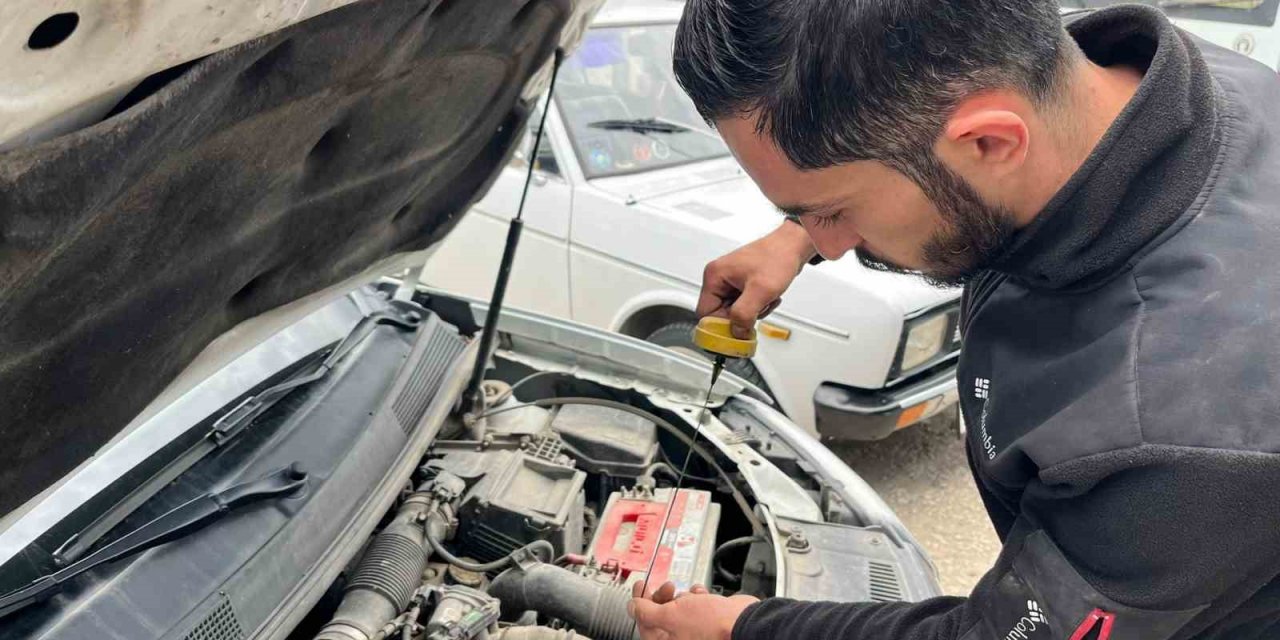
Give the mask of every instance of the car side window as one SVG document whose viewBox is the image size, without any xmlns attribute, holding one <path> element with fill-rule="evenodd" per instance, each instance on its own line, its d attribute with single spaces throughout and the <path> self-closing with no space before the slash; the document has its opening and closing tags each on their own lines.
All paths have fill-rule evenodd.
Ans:
<svg viewBox="0 0 1280 640">
<path fill-rule="evenodd" d="M 511 162 L 511 166 L 517 168 L 526 168 L 535 139 L 538 125 L 541 121 L 541 108 L 531 115 L 522 140 Z M 545 133 L 534 155 L 535 169 L 547 174 L 560 176 L 561 172 L 558 162 L 549 140 Z"/>
</svg>

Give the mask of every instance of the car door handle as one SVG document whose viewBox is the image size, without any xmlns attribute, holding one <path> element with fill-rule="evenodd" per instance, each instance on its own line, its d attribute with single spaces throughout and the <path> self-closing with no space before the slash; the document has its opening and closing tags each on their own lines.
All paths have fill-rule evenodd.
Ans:
<svg viewBox="0 0 1280 640">
<path fill-rule="evenodd" d="M 536 186 L 545 186 L 549 181 L 548 177 L 544 174 L 536 172 L 531 176 L 531 183 Z"/>
</svg>

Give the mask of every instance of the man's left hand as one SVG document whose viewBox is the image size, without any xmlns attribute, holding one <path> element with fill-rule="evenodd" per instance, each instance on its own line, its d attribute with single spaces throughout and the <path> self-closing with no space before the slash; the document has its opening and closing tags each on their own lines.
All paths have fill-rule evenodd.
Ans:
<svg viewBox="0 0 1280 640">
<path fill-rule="evenodd" d="M 656 589 L 651 600 L 642 596 L 643 583 L 636 583 L 633 588 L 633 599 L 629 605 L 628 610 L 637 623 L 638 632 L 643 640 L 730 640 L 733 627 L 738 618 L 747 607 L 759 600 L 755 597 L 744 595 L 728 597 L 713 595 L 703 586 L 695 586 L 689 592 L 676 595 L 675 585 L 669 582 Z"/>
</svg>

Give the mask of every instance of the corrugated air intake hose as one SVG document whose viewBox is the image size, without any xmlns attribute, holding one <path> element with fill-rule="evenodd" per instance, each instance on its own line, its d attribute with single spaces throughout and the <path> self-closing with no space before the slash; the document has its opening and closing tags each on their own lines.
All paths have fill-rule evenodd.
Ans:
<svg viewBox="0 0 1280 640">
<path fill-rule="evenodd" d="M 419 493 L 407 498 L 392 522 L 377 535 L 362 559 L 347 587 L 344 597 L 333 618 L 316 636 L 316 640 L 370 640 L 388 622 L 404 610 L 421 582 L 428 555 L 424 546 L 425 536 L 421 517 L 430 507 L 430 496 Z"/>
</svg>

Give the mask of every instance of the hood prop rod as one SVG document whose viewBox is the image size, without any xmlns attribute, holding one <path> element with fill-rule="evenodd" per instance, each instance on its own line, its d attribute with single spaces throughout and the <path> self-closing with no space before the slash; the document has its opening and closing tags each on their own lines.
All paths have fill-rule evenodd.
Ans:
<svg viewBox="0 0 1280 640">
<path fill-rule="evenodd" d="M 463 401 L 464 412 L 469 409 L 478 415 L 484 411 L 484 397 L 482 386 L 487 365 L 497 331 L 497 324 L 507 289 L 515 255 L 523 228 L 522 216 L 533 177 L 537 154 L 545 128 L 558 73 L 563 57 L 563 51 L 557 47 L 554 53 L 552 73 L 545 103 L 538 128 L 535 133 L 533 146 L 529 154 L 527 171 L 522 193 L 516 213 L 510 224 L 494 287 L 482 332 L 476 362 Z"/>
</svg>

